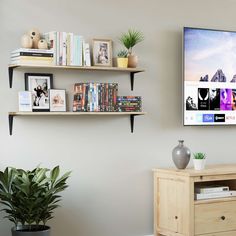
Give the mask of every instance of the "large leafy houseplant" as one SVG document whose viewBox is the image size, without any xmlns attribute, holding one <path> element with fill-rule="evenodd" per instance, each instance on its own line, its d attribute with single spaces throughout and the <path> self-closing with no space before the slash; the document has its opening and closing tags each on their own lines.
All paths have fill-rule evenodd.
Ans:
<svg viewBox="0 0 236 236">
<path fill-rule="evenodd" d="M 23 234 L 14 234 L 13 231 L 28 232 L 49 230 L 49 228 L 46 224 L 48 220 L 52 219 L 54 210 L 59 207 L 58 203 L 61 199 L 59 193 L 66 189 L 68 186 L 66 182 L 71 172 L 66 173 L 60 177 L 60 170 L 59 166 L 57 166 L 51 170 L 38 167 L 30 171 L 26 171 L 21 169 L 10 168 L 6 168 L 4 172 L 0 171 L 0 204 L 4 205 L 3 211 L 7 214 L 4 216 L 15 224 L 12 231 L 13 235 L 25 235 Z"/>
</svg>

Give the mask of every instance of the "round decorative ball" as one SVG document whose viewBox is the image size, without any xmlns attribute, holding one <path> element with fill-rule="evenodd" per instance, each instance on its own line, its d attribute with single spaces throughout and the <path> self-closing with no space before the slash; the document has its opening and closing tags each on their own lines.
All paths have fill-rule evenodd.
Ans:
<svg viewBox="0 0 236 236">
<path fill-rule="evenodd" d="M 38 47 L 38 43 L 40 39 L 40 34 L 39 30 L 35 29 L 33 29 L 29 31 L 28 34 L 31 38 L 33 41 L 33 48 L 37 49 Z"/>
<path fill-rule="evenodd" d="M 33 40 L 32 39 L 29 35 L 26 34 L 22 36 L 21 39 L 21 44 L 22 48 L 32 48 L 33 44 Z"/>
<path fill-rule="evenodd" d="M 45 39 L 41 39 L 40 41 L 39 39 L 38 45 L 38 49 L 48 49 L 48 45 L 46 40 Z"/>
</svg>

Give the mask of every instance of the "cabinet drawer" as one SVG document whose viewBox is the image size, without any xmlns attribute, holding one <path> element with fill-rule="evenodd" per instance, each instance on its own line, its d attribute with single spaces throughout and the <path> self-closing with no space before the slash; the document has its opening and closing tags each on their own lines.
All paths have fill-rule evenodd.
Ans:
<svg viewBox="0 0 236 236">
<path fill-rule="evenodd" d="M 207 234 L 201 235 L 203 234 L 200 235 L 196 235 L 199 236 L 235 236 L 236 235 L 236 231 L 230 231 L 229 232 L 215 233 Z"/>
<path fill-rule="evenodd" d="M 195 205 L 195 235 L 200 235 L 212 233 L 231 231 L 236 230 L 236 202 L 234 201 L 228 201 L 230 202 L 212 203 Z M 214 235 L 219 236 L 216 234 L 211 234 Z M 221 234 L 218 235 L 221 236 Z M 228 234 L 223 234 L 226 235 Z M 230 233 L 229 236 L 231 235 Z"/>
</svg>

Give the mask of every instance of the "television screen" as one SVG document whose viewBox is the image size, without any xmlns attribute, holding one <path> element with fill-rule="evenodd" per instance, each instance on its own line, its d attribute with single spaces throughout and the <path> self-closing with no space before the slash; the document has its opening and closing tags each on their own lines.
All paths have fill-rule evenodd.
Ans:
<svg viewBox="0 0 236 236">
<path fill-rule="evenodd" d="M 203 29 L 184 27 L 184 97 L 184 125 L 236 125 L 236 32 Z"/>
</svg>

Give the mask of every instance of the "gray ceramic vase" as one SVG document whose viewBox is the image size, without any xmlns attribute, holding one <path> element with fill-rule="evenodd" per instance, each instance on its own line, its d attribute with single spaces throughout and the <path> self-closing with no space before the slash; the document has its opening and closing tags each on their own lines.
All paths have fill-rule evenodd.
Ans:
<svg viewBox="0 0 236 236">
<path fill-rule="evenodd" d="M 25 226 L 17 226 L 17 228 L 15 227 L 12 228 L 12 236 L 50 236 L 50 227 L 48 226 L 38 225 L 40 226 L 32 225 L 31 226 L 32 231 L 29 231 L 29 226 L 27 225 Z"/>
<path fill-rule="evenodd" d="M 172 158 L 175 165 L 178 169 L 185 169 L 187 166 L 190 160 L 191 153 L 189 149 L 185 146 L 184 145 L 184 140 L 179 140 L 179 142 L 178 146 L 175 147 L 172 152 Z"/>
</svg>

